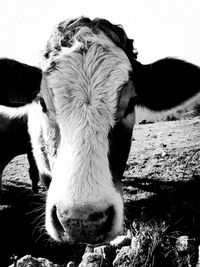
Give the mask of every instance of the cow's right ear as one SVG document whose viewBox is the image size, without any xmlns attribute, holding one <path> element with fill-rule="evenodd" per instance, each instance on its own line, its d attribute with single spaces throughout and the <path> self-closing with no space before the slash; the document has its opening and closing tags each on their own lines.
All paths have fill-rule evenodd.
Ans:
<svg viewBox="0 0 200 267">
<path fill-rule="evenodd" d="M 16 107 L 29 103 L 33 101 L 40 90 L 40 86 L 42 77 L 42 72 L 40 68 L 23 63 L 17 61 L 13 59 L 5 58 L 0 58 L 1 85 L 2 91 L 0 94 L 0 104 L 9 106 Z"/>
<path fill-rule="evenodd" d="M 134 59 L 132 63 L 133 71 L 132 78 L 135 90 L 134 94 L 135 96 L 135 101 L 137 105 L 145 107 L 153 111 L 161 111 L 169 109 L 179 105 L 194 96 L 200 92 L 200 68 L 197 66 L 188 62 L 179 59 L 173 58 L 165 58 L 152 63 L 153 64 L 143 65 Z"/>
</svg>

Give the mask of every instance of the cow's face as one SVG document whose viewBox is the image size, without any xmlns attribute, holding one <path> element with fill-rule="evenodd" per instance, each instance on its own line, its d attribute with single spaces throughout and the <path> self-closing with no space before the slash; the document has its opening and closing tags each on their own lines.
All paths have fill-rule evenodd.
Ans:
<svg viewBox="0 0 200 267">
<path fill-rule="evenodd" d="M 93 29 L 86 24 L 76 30 L 66 44 L 45 58 L 47 64 L 44 74 L 38 101 L 32 106 L 34 107 L 30 113 L 29 127 L 34 153 L 38 167 L 43 177 L 52 179 L 48 190 L 46 208 L 46 228 L 49 234 L 57 241 L 94 243 L 98 243 L 112 239 L 122 230 L 123 220 L 123 202 L 119 185 L 119 179 L 122 175 L 129 152 L 134 121 L 134 110 L 132 102 L 134 95 L 133 85 L 130 80 L 131 64 L 125 52 L 118 46 L 99 28 Z"/>
<path fill-rule="evenodd" d="M 46 229 L 53 238 L 61 242 L 73 242 L 98 243 L 112 239 L 122 230 L 123 218 L 123 201 L 121 196 L 119 183 L 125 167 L 131 143 L 132 130 L 135 118 L 134 109 L 135 104 L 145 107 L 153 111 L 159 111 L 169 109 L 182 103 L 196 94 L 200 92 L 200 68 L 188 62 L 172 58 L 162 59 L 150 64 L 144 65 L 135 60 L 136 56 L 132 44 L 132 40 L 128 39 L 123 29 L 104 20 L 98 19 L 92 21 L 86 17 L 81 19 L 60 23 L 47 44 L 44 54 L 44 63 L 42 85 L 37 101 L 26 108 L 28 115 L 28 126 L 36 162 L 44 183 L 49 187 L 46 206 Z M 18 110 L 7 111 L 9 117 L 15 117 L 24 114 L 24 108 Z"/>
</svg>

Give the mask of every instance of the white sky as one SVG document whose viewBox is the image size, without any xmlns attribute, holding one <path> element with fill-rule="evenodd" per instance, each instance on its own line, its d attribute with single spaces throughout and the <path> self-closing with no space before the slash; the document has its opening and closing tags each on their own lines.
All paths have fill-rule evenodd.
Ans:
<svg viewBox="0 0 200 267">
<path fill-rule="evenodd" d="M 102 0 L 5 0 L 0 0 L 0 57 L 10 57 L 29 64 L 38 65 L 41 51 L 50 35 L 55 24 L 66 18 L 72 18 L 83 15 L 88 16 L 92 18 L 99 17 L 105 18 L 116 24 L 122 24 L 129 37 L 135 39 L 135 45 L 139 53 L 138 59 L 143 63 L 148 63 L 167 56 L 174 56 L 185 59 L 200 65 L 200 0 Z"/>
</svg>

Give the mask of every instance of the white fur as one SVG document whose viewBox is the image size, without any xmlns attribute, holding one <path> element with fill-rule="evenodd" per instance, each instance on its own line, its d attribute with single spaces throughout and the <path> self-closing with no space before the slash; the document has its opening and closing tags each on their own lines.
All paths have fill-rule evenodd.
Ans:
<svg viewBox="0 0 200 267">
<path fill-rule="evenodd" d="M 25 105 L 21 107 L 17 107 L 15 108 L 2 105 L 0 105 L 0 112 L 1 116 L 4 116 L 6 118 L 11 119 L 23 117 L 25 115 L 27 115 L 29 110 L 32 105 L 33 104 L 29 104 Z"/>
<path fill-rule="evenodd" d="M 130 63 L 124 52 L 110 41 L 104 34 L 94 35 L 89 28 L 85 27 L 78 32 L 74 37 L 74 45 L 70 48 L 64 48 L 59 55 L 52 55 L 50 59 L 56 61 L 56 69 L 51 74 L 47 76 L 45 82 L 53 91 L 56 114 L 56 122 L 60 127 L 61 141 L 57 156 L 51 170 L 52 181 L 48 191 L 46 211 L 46 228 L 51 236 L 58 239 L 51 221 L 51 210 L 53 206 L 57 204 L 61 205 L 66 209 L 75 205 L 92 205 L 96 211 L 106 210 L 109 206 L 113 205 L 116 213 L 114 221 L 113 228 L 109 234 L 108 239 L 112 238 L 121 231 L 123 222 L 123 201 L 120 194 L 113 185 L 112 176 L 109 168 L 108 155 L 109 144 L 108 143 L 108 133 L 115 123 L 115 118 L 117 103 L 118 92 L 121 88 L 129 79 Z M 29 113 L 29 129 L 33 146 L 33 150 L 39 169 L 43 172 L 48 172 L 41 160 L 42 154 L 39 148 L 39 136 L 48 124 L 40 107 L 35 106 Z M 79 53 L 79 49 L 86 49 L 86 53 Z"/>
<path fill-rule="evenodd" d="M 46 174 L 50 176 L 51 176 L 51 174 L 49 170 L 45 164 L 44 163 L 43 154 L 41 150 L 41 142 L 40 138 L 42 129 L 46 129 L 47 128 L 45 119 L 45 115 L 43 114 L 41 105 L 37 103 L 33 103 L 30 107 L 28 111 L 28 130 L 30 135 L 32 147 L 33 147 L 33 154 L 35 158 L 38 169 L 41 174 Z"/>
</svg>

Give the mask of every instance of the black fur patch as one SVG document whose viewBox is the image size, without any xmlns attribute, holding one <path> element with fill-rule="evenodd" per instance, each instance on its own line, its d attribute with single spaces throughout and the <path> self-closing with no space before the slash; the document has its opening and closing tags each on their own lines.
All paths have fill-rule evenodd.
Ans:
<svg viewBox="0 0 200 267">
<path fill-rule="evenodd" d="M 133 75 L 132 79 L 135 86 L 135 90 L 137 95 L 137 104 L 148 108 L 154 111 L 160 111 L 169 109 L 181 104 L 199 92 L 200 92 L 200 68 L 195 65 L 179 59 L 173 58 L 166 58 L 157 61 L 151 64 L 143 65 L 135 60 L 132 61 L 133 71 Z"/>
</svg>

